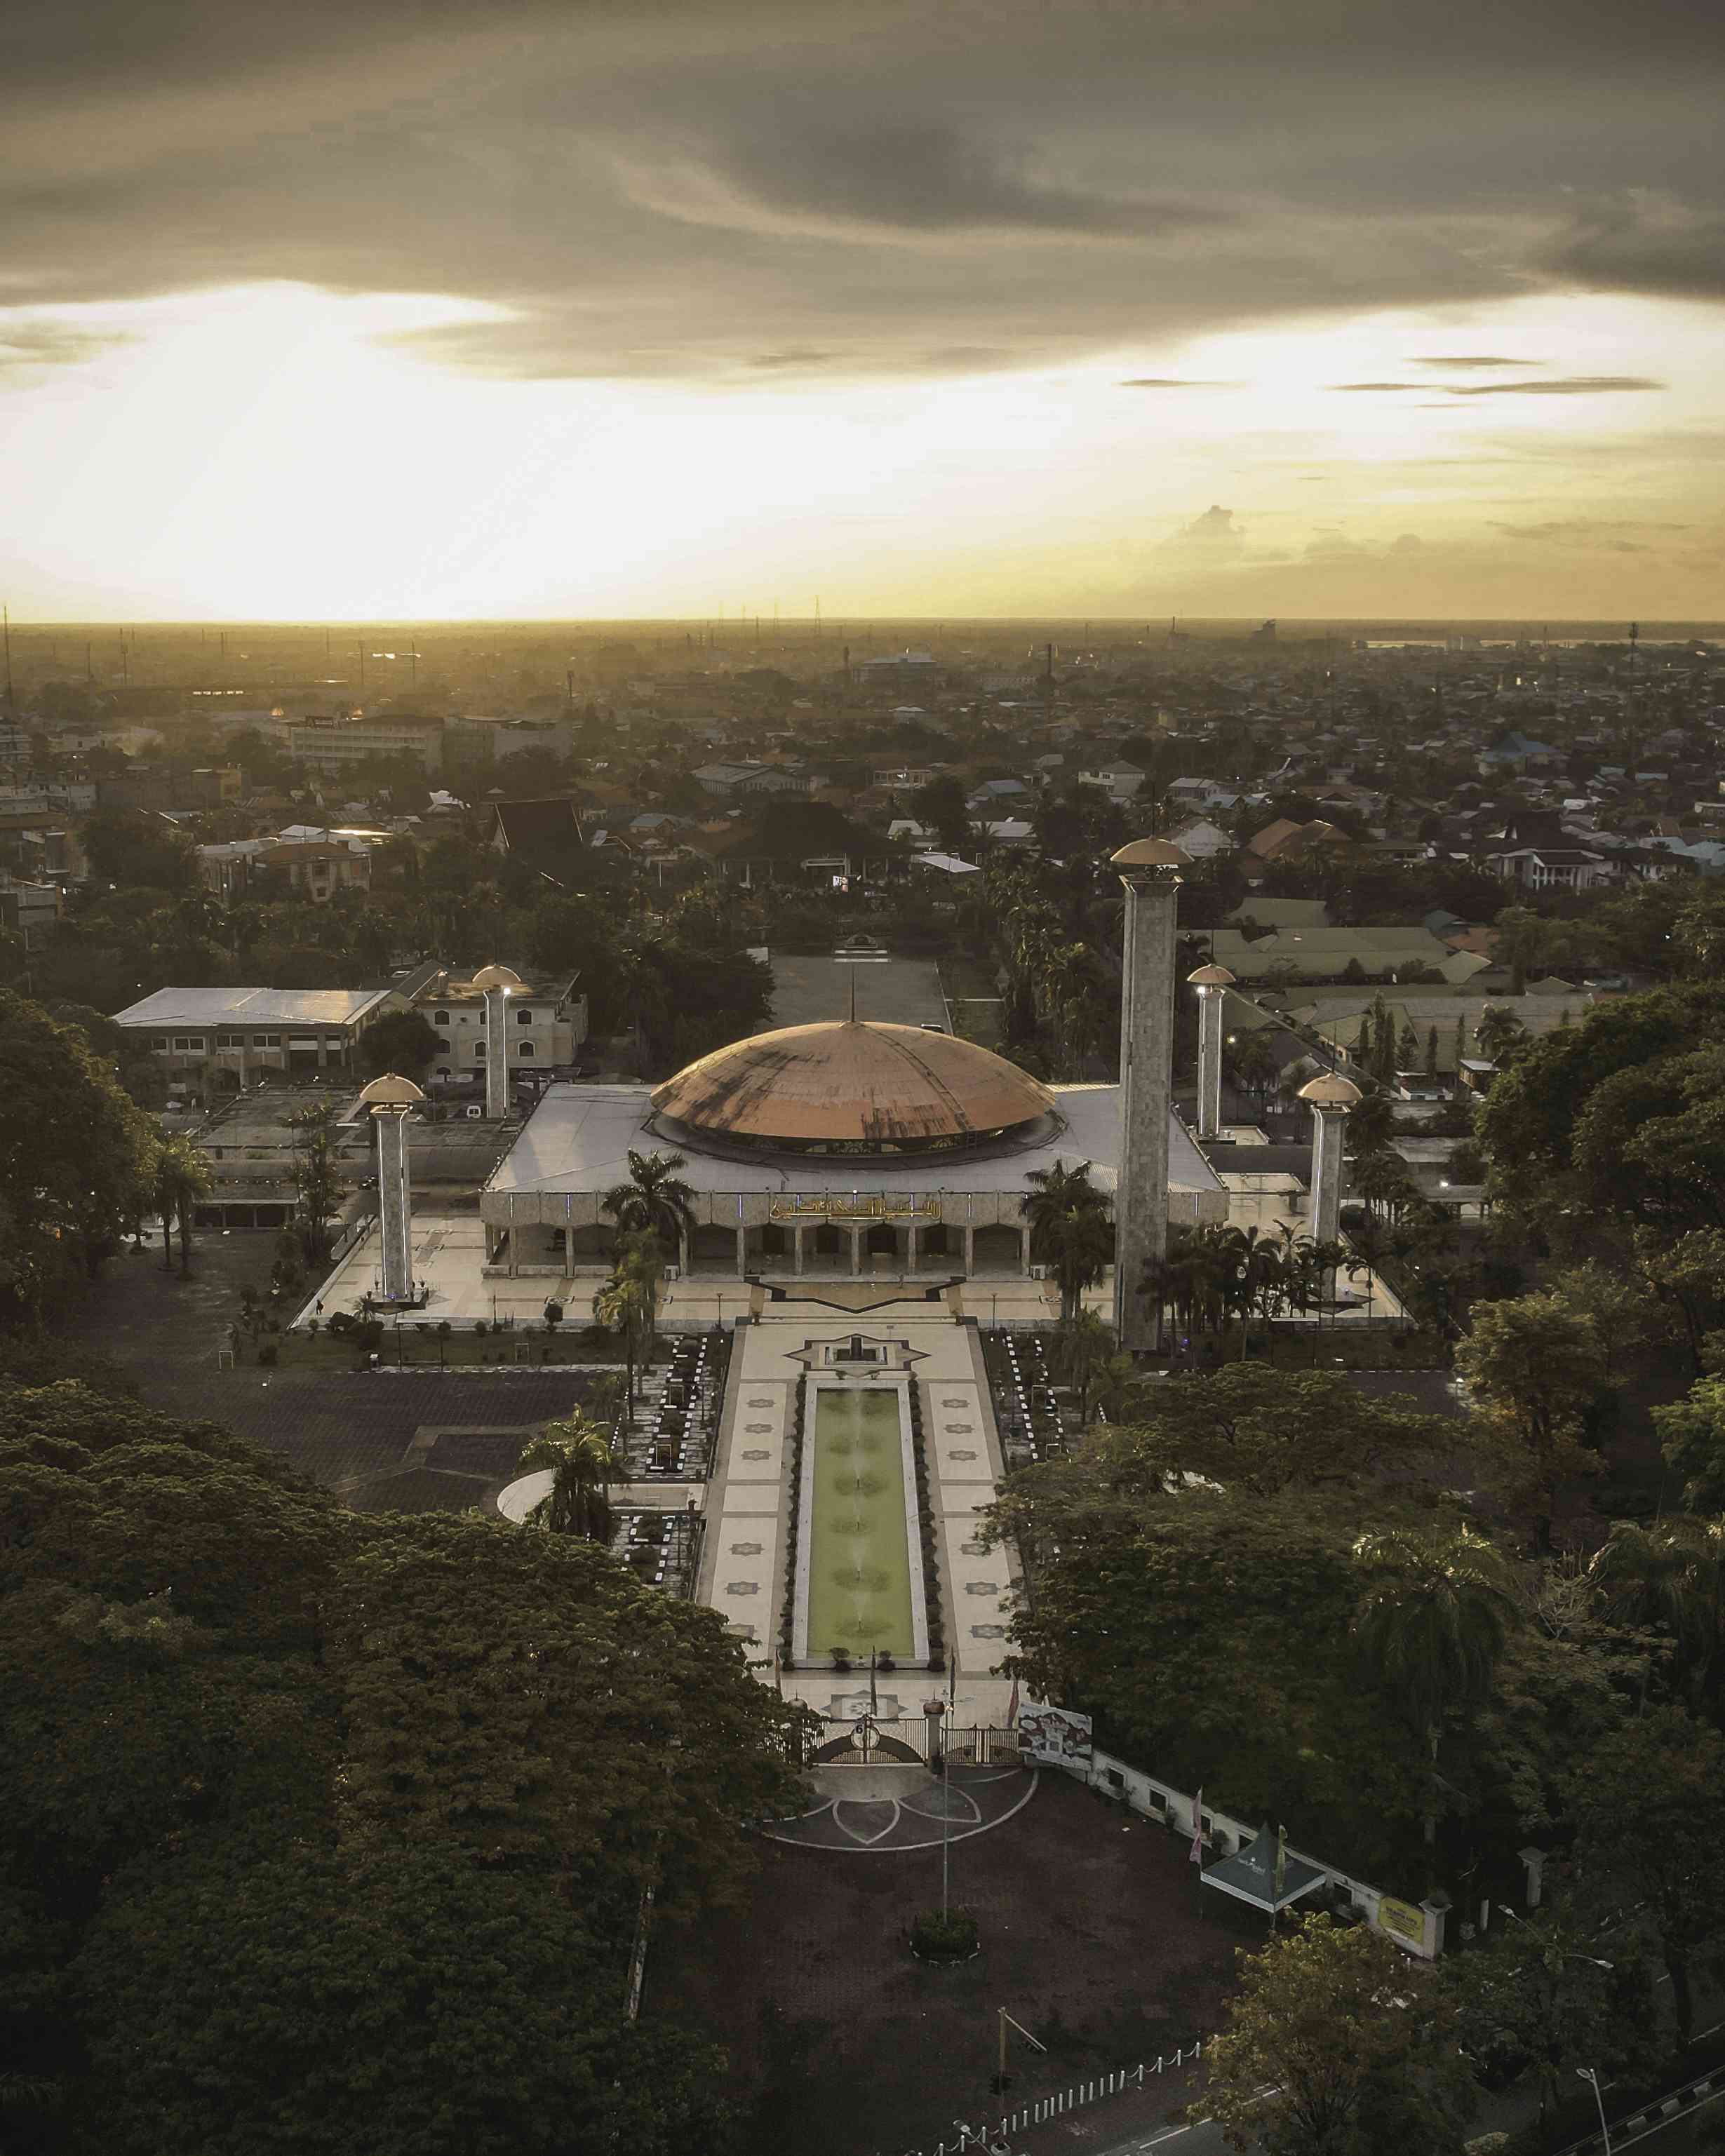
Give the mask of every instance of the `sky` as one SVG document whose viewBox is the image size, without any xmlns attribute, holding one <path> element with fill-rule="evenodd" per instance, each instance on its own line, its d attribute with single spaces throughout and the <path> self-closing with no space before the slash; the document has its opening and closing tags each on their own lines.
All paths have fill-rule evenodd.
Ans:
<svg viewBox="0 0 1725 2156">
<path fill-rule="evenodd" d="M 1442 8 L 1336 0 L 9 0 L 0 79 L 0 588 L 15 620 L 481 619 L 890 615 L 1725 617 L 1725 163 L 1717 149 L 1725 13 L 1676 0 L 1452 0 Z"/>
</svg>

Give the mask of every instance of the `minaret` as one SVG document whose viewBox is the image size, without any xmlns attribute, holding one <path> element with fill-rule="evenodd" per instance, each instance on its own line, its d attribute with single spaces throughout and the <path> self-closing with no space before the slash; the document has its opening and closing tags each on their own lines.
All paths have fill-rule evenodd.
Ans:
<svg viewBox="0 0 1725 2156">
<path fill-rule="evenodd" d="M 416 1288 L 413 1276 L 412 1218 L 408 1156 L 405 1133 L 407 1122 L 424 1096 L 420 1088 L 409 1080 L 393 1072 L 371 1081 L 361 1092 L 358 1103 L 370 1112 L 377 1131 L 381 1257 L 381 1300 L 406 1306 L 415 1301 Z"/>
<path fill-rule="evenodd" d="M 501 1120 L 508 1115 L 512 1106 L 508 1072 L 507 998 L 526 987 L 520 976 L 507 967 L 492 964 L 474 974 L 472 986 L 484 993 L 486 1009 L 487 1055 L 486 1060 L 485 1112 L 487 1118 Z"/>
<path fill-rule="evenodd" d="M 1343 1133 L 1347 1116 L 1363 1097 L 1360 1089 L 1349 1080 L 1332 1072 L 1315 1078 L 1301 1089 L 1298 1097 L 1311 1104 L 1314 1117 L 1310 1190 L 1310 1235 L 1317 1243 L 1334 1243 L 1338 1236 L 1342 1184 Z"/>
<path fill-rule="evenodd" d="M 1146 837 L 1122 848 L 1111 860 L 1125 888 L 1121 1064 L 1121 1138 L 1117 1184 L 1114 1322 L 1122 1347 L 1131 1352 L 1148 1352 L 1160 1344 L 1160 1310 L 1157 1298 L 1142 1294 L 1146 1267 L 1160 1265 L 1166 1255 L 1168 1226 L 1168 1127 L 1171 1109 L 1176 910 L 1180 869 L 1190 864 L 1190 855 L 1170 841 Z"/>
<path fill-rule="evenodd" d="M 1196 990 L 1199 1001 L 1198 1135 L 1200 1139 L 1214 1139 L 1219 1135 L 1223 1021 L 1227 988 L 1235 984 L 1235 978 L 1227 968 L 1211 963 L 1188 976 L 1188 983 Z"/>
</svg>

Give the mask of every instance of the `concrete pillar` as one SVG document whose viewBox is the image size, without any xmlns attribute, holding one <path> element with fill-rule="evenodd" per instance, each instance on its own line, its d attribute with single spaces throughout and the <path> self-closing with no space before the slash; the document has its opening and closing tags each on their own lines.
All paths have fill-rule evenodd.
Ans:
<svg viewBox="0 0 1725 2156">
<path fill-rule="evenodd" d="M 974 1277 L 975 1270 L 974 1227 L 968 1224 L 963 1231 L 963 1271 L 966 1277 Z"/>
<path fill-rule="evenodd" d="M 506 1022 L 508 992 L 504 988 L 489 989 L 485 996 L 487 1038 L 486 1054 L 485 1111 L 487 1118 L 500 1119 L 506 1116 L 510 1106 L 508 1080 Z"/>
<path fill-rule="evenodd" d="M 1189 977 L 1189 983 L 1195 988 L 1199 1001 L 1198 1134 L 1200 1139 L 1214 1138 L 1219 1134 L 1224 1013 L 1227 990 L 1235 978 L 1226 968 L 1212 965 L 1199 969 Z"/>
<path fill-rule="evenodd" d="M 805 1250 L 804 1231 L 801 1224 L 795 1224 L 791 1229 L 793 1255 L 793 1272 L 796 1276 L 803 1276 L 805 1267 Z"/>
<path fill-rule="evenodd" d="M 1031 1260 L 1031 1230 L 1027 1225 L 1019 1227 L 1021 1252 L 1020 1256 L 1020 1272 L 1027 1280 L 1029 1276 Z"/>
<path fill-rule="evenodd" d="M 848 1229 L 850 1250 L 850 1275 L 856 1279 L 862 1276 L 862 1244 L 863 1230 L 856 1226 Z"/>
<path fill-rule="evenodd" d="M 906 1232 L 906 1270 L 908 1275 L 915 1276 L 920 1269 L 920 1249 L 921 1229 L 913 1219 L 907 1226 Z"/>
<path fill-rule="evenodd" d="M 1149 1352 L 1160 1345 L 1161 1317 L 1156 1299 L 1140 1293 L 1147 1267 L 1159 1265 L 1167 1254 L 1168 1124 L 1171 1104 L 1176 912 L 1180 869 L 1190 858 L 1170 842 L 1146 838 L 1122 849 L 1111 858 L 1126 890 L 1121 1059 L 1122 1122 L 1116 1203 L 1115 1328 L 1122 1346 L 1130 1352 Z"/>
<path fill-rule="evenodd" d="M 1343 1137 L 1347 1115 L 1362 1097 L 1359 1089 L 1349 1081 L 1333 1073 L 1314 1079 L 1301 1090 L 1299 1096 L 1311 1106 L 1314 1118 L 1310 1184 L 1310 1235 L 1316 1243 L 1334 1242 L 1339 1235 L 1339 1213 L 1342 1193 Z"/>
<path fill-rule="evenodd" d="M 377 1142 L 382 1292 L 386 1301 L 410 1303 L 416 1291 L 413 1272 L 412 1217 L 408 1155 L 405 1133 L 408 1109 L 392 1106 L 372 1109 Z"/>
</svg>

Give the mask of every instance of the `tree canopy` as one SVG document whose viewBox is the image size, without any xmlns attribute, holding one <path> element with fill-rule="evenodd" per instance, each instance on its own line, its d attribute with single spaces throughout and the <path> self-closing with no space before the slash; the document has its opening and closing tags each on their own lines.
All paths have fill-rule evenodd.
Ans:
<svg viewBox="0 0 1725 2156">
<path fill-rule="evenodd" d="M 719 2061 L 696 2035 L 624 2020 L 624 1969 L 644 1888 L 669 1914 L 734 1891 L 747 1867 L 744 1824 L 803 1802 L 786 1739 L 798 1713 L 754 1680 L 717 1614 L 657 1594 L 602 1548 L 473 1517 L 353 1516 L 239 1440 L 64 1383 L 35 1390 L 0 1382 L 0 1921 L 11 1974 L 0 1989 L 0 2045 L 33 2060 L 33 2148 L 59 2151 L 418 2152 L 722 2149 L 728 2128 L 711 2092 Z"/>
</svg>

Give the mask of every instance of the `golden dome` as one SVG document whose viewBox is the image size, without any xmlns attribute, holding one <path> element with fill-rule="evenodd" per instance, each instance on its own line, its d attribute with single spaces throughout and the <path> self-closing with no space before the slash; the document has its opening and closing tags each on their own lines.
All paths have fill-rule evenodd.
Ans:
<svg viewBox="0 0 1725 2156">
<path fill-rule="evenodd" d="M 1300 1089 L 1298 1097 L 1313 1106 L 1350 1109 L 1359 1103 L 1363 1096 L 1360 1089 L 1348 1079 L 1335 1072 L 1317 1076 Z"/>
<path fill-rule="evenodd" d="M 526 985 L 521 976 L 506 966 L 493 963 L 473 974 L 470 987 L 483 993 L 500 988 L 509 993 L 522 988 Z"/>
<path fill-rule="evenodd" d="M 1035 1079 L 987 1049 L 947 1034 L 908 1025 L 854 1021 L 815 1023 L 756 1035 L 710 1053 L 665 1081 L 651 1096 L 655 1109 L 670 1121 L 721 1137 L 802 1146 L 828 1143 L 916 1147 L 987 1136 L 1044 1117 L 1055 1111 L 1054 1096 Z"/>
<path fill-rule="evenodd" d="M 1147 866 L 1176 867 L 1191 865 L 1193 858 L 1185 850 L 1172 841 L 1146 836 L 1123 845 L 1111 856 L 1111 865 L 1118 869 Z"/>
<path fill-rule="evenodd" d="M 400 1074 L 388 1073 L 378 1076 L 362 1088 L 358 1096 L 359 1105 L 369 1107 L 408 1106 L 424 1101 L 425 1096 L 418 1085 Z"/>
<path fill-rule="evenodd" d="M 1224 987 L 1235 984 L 1236 977 L 1226 968 L 1219 965 L 1209 964 L 1198 969 L 1188 977 L 1188 984 L 1200 987 Z"/>
</svg>

